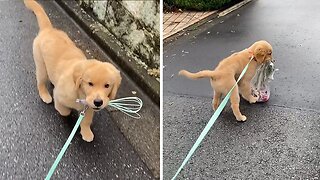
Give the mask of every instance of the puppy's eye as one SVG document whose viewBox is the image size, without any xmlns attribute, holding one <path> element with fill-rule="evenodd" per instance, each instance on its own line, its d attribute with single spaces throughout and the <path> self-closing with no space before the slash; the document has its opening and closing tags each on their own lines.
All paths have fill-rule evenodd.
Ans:
<svg viewBox="0 0 320 180">
<path fill-rule="evenodd" d="M 88 86 L 93 86 L 93 83 L 91 82 L 87 83 L 90 85 Z"/>
<path fill-rule="evenodd" d="M 109 88 L 109 84 L 105 84 L 105 88 Z"/>
</svg>

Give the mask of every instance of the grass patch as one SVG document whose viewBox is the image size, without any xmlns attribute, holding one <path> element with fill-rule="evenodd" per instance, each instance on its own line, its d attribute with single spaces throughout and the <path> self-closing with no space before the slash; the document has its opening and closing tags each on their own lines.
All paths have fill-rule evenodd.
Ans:
<svg viewBox="0 0 320 180">
<path fill-rule="evenodd" d="M 164 0 L 165 4 L 164 5 L 165 8 L 170 11 L 170 9 L 173 10 L 177 9 L 190 10 L 204 11 L 211 10 L 215 10 L 228 6 L 230 6 L 242 0 Z"/>
</svg>

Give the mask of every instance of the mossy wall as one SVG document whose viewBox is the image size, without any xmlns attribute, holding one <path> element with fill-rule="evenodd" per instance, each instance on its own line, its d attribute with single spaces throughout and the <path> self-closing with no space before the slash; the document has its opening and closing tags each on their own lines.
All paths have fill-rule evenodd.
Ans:
<svg viewBox="0 0 320 180">
<path fill-rule="evenodd" d="M 77 2 L 87 11 L 92 11 L 92 13 L 100 23 L 104 25 L 108 30 L 116 36 L 119 41 L 129 48 L 132 52 L 135 55 L 150 68 L 159 68 L 160 62 L 160 9 L 159 0 L 139 1 L 129 1 L 121 0 L 117 1 L 109 0 L 104 1 L 102 0 L 78 0 Z"/>
</svg>

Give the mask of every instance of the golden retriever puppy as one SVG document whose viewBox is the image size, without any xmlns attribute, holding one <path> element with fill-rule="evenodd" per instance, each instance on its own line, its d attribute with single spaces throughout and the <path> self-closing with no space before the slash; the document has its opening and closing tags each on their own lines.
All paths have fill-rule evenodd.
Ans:
<svg viewBox="0 0 320 180">
<path fill-rule="evenodd" d="M 63 116 L 68 116 L 73 108 L 79 111 L 83 110 L 83 105 L 76 103 L 76 99 L 85 99 L 89 107 L 81 124 L 80 123 L 82 139 L 90 143 L 94 137 L 90 127 L 94 113 L 94 111 L 98 111 L 105 108 L 108 104 L 110 100 L 115 98 L 118 89 L 120 85 L 121 79 L 120 72 L 112 64 L 95 60 L 88 60 L 84 54 L 63 31 L 53 28 L 51 23 L 43 8 L 38 3 L 33 0 L 24 0 L 25 5 L 35 13 L 40 29 L 38 34 L 33 43 L 33 55 L 36 68 L 37 87 L 41 98 L 45 103 L 52 103 L 52 97 L 49 93 L 46 84 L 49 80 L 54 85 L 53 96 L 55 109 Z"/>
<path fill-rule="evenodd" d="M 235 116 L 238 121 L 244 121 L 247 119 L 246 116 L 242 115 L 239 109 L 239 105 L 240 99 L 239 92 L 244 99 L 251 103 L 255 103 L 258 99 L 258 97 L 253 96 L 251 92 L 251 80 L 255 74 L 257 68 L 261 64 L 272 60 L 272 46 L 268 42 L 264 41 L 259 41 L 252 44 L 249 48 L 233 54 L 221 61 L 215 69 L 216 70 L 205 70 L 195 73 L 191 73 L 185 70 L 181 70 L 178 75 L 183 75 L 191 79 L 204 78 L 210 78 L 210 82 L 212 87 L 214 91 L 213 104 L 213 109 L 216 110 L 220 103 L 221 96 L 225 96 L 236 82 L 237 79 L 248 62 L 253 58 L 247 70 L 247 71 L 232 92 L 230 97 L 231 107 Z"/>
</svg>

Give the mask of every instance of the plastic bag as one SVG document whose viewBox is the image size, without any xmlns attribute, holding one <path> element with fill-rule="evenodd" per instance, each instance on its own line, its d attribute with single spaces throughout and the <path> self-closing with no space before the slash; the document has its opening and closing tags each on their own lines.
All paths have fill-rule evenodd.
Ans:
<svg viewBox="0 0 320 180">
<path fill-rule="evenodd" d="M 269 61 L 265 63 L 260 65 L 261 66 L 257 69 L 256 73 L 252 79 L 251 82 L 252 95 L 257 96 L 259 97 L 257 101 L 258 102 L 265 102 L 269 100 L 270 96 L 270 91 L 269 82 L 274 79 L 274 73 L 279 70 L 274 68 L 276 67 L 272 61 Z"/>
</svg>

